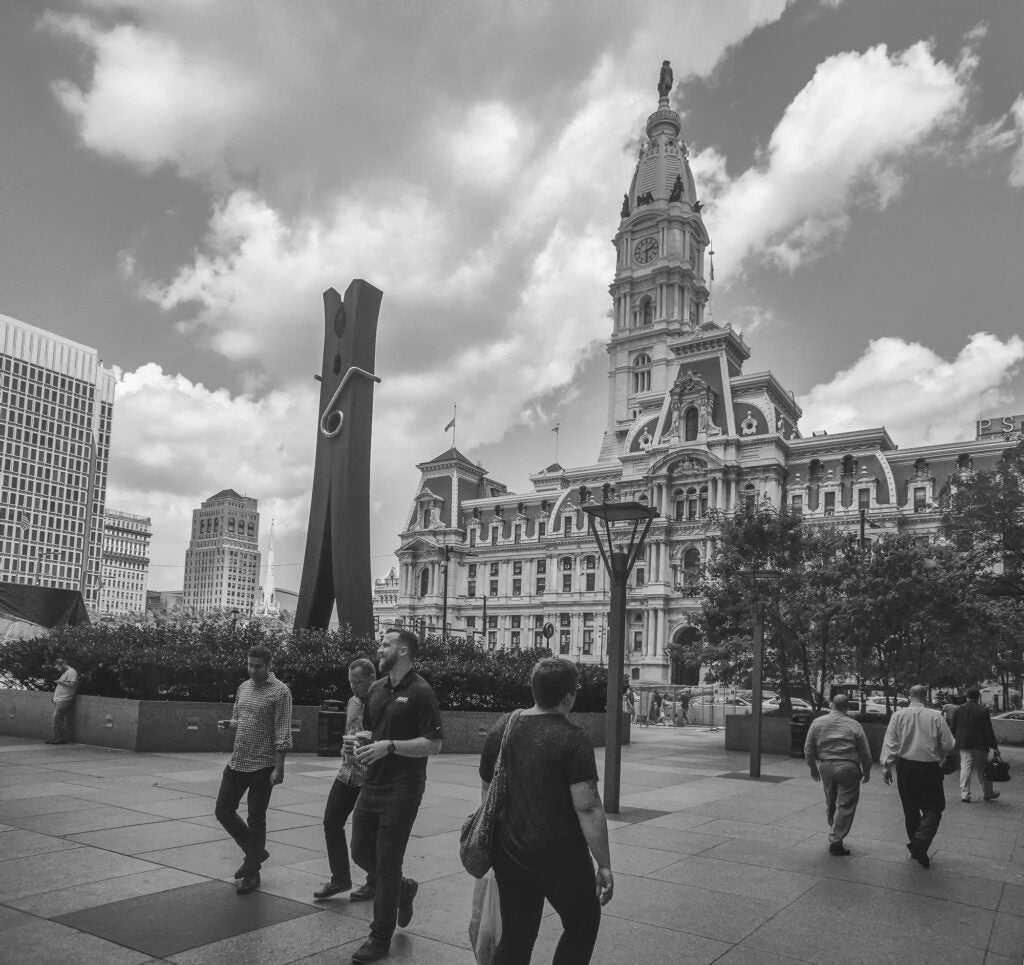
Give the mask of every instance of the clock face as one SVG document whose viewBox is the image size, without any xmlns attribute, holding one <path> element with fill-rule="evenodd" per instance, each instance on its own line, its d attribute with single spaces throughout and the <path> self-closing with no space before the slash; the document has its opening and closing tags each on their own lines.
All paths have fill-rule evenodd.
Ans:
<svg viewBox="0 0 1024 965">
<path fill-rule="evenodd" d="M 652 261 L 657 257 L 659 249 L 658 242 L 652 238 L 647 238 L 638 242 L 634 249 L 634 258 L 637 263 L 642 264 L 646 264 Z"/>
</svg>

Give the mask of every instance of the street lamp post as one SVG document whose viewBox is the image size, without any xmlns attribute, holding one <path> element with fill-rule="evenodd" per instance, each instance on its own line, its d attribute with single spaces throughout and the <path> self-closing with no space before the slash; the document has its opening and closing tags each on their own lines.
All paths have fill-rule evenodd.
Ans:
<svg viewBox="0 0 1024 965">
<path fill-rule="evenodd" d="M 752 646 L 753 654 L 751 682 L 751 737 L 749 771 L 750 778 L 757 779 L 761 777 L 761 742 L 763 685 L 762 681 L 763 669 L 763 601 L 760 596 L 759 590 L 777 581 L 779 574 L 775 571 L 759 569 L 739 570 L 740 575 L 750 580 L 753 606 Z"/>
<path fill-rule="evenodd" d="M 591 495 L 587 487 L 580 487 L 580 503 L 589 520 L 589 529 L 596 542 L 610 579 L 610 608 L 608 622 L 608 655 L 606 715 L 604 795 L 605 811 L 618 814 L 620 793 L 622 700 L 620 692 L 623 675 L 626 628 L 626 588 L 629 575 L 641 552 L 652 521 L 658 515 L 657 511 L 639 502 L 613 502 L 614 492 L 613 487 L 605 486 L 603 503 L 586 505 Z M 632 527 L 617 549 L 613 541 L 613 529 L 616 525 L 630 523 Z M 598 531 L 597 520 L 602 521 L 607 550 Z M 638 533 L 641 521 L 644 528 Z"/>
<path fill-rule="evenodd" d="M 451 547 L 445 544 L 441 563 L 443 579 L 442 623 L 442 641 L 447 637 L 448 627 L 447 613 L 448 609 L 448 588 L 449 562 L 451 554 Z"/>
</svg>

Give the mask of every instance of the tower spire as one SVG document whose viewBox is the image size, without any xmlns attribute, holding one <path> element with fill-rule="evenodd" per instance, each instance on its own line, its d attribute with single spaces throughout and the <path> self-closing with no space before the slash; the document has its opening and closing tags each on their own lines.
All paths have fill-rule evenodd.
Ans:
<svg viewBox="0 0 1024 965">
<path fill-rule="evenodd" d="M 280 609 L 276 600 L 275 561 L 273 544 L 274 528 L 274 520 L 272 519 L 270 531 L 266 568 L 263 583 L 263 591 L 262 600 L 256 611 L 260 615 L 276 617 L 280 616 Z"/>
</svg>

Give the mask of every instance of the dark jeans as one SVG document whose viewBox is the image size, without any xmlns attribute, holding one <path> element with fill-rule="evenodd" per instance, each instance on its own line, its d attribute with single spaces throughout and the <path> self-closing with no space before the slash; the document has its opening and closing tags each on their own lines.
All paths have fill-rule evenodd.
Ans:
<svg viewBox="0 0 1024 965">
<path fill-rule="evenodd" d="M 527 877 L 508 857 L 500 847 L 495 847 L 492 856 L 494 872 L 499 891 L 502 925 L 501 939 L 493 960 L 494 965 L 529 965 L 541 921 L 545 898 L 562 920 L 563 933 L 556 949 L 551 965 L 586 965 L 590 963 L 601 920 L 601 908 L 596 893 L 594 868 L 589 858 L 569 861 L 552 873 Z"/>
<path fill-rule="evenodd" d="M 938 829 L 945 803 L 942 773 L 938 764 L 900 759 L 896 761 L 897 786 L 903 808 L 908 839 L 913 850 L 926 853 Z"/>
<path fill-rule="evenodd" d="M 363 787 L 358 797 L 352 818 L 352 858 L 369 876 L 375 876 L 374 914 L 370 933 L 372 938 L 389 945 L 396 927 L 398 906 L 406 893 L 407 879 L 402 879 L 402 866 L 405 852 L 424 789 L 422 784 L 388 784 L 380 787 L 368 784 Z"/>
<path fill-rule="evenodd" d="M 269 767 L 250 772 L 235 771 L 227 765 L 224 770 L 215 809 L 216 818 L 245 853 L 244 867 L 246 874 L 254 874 L 260 871 L 266 841 L 266 814 L 270 800 L 272 788 L 270 777 L 273 768 Z M 238 805 L 247 791 L 248 821 L 243 823 L 237 812 Z"/>
<path fill-rule="evenodd" d="M 335 779 L 326 804 L 323 821 L 325 839 L 331 874 L 331 879 L 333 883 L 351 886 L 351 875 L 348 848 L 345 831 L 345 824 L 354 809 L 362 787 L 349 785 Z M 375 875 L 367 874 L 367 883 L 371 888 L 375 887 Z"/>
<path fill-rule="evenodd" d="M 67 701 L 55 702 L 52 722 L 53 728 L 53 741 L 67 742 L 68 738 L 67 729 L 67 718 L 73 709 L 74 703 L 73 699 Z"/>
</svg>

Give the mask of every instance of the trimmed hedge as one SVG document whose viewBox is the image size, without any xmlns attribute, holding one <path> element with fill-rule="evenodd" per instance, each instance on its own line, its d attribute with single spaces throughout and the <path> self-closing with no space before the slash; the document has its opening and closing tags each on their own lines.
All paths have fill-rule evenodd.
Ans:
<svg viewBox="0 0 1024 965">
<path fill-rule="evenodd" d="M 348 631 L 291 631 L 254 621 L 237 626 L 226 616 L 200 620 L 114 625 L 103 624 L 61 628 L 34 640 L 13 640 L 0 643 L 0 680 L 5 686 L 33 690 L 51 690 L 59 674 L 52 661 L 61 652 L 80 675 L 80 694 L 150 700 L 232 702 L 239 683 L 246 677 L 245 655 L 251 646 L 266 645 L 274 654 L 274 673 L 290 687 L 296 704 L 316 705 L 326 698 L 348 697 L 347 665 L 359 656 L 375 659 L 376 642 L 353 638 Z M 488 651 L 480 644 L 450 637 L 445 641 L 432 637 L 424 640 L 416 665 L 431 684 L 443 709 L 465 711 L 504 711 L 532 704 L 528 675 L 535 661 L 551 653 L 546 649 Z M 583 666 L 575 711 L 598 712 L 605 707 L 606 675 L 604 668 Z"/>
</svg>

